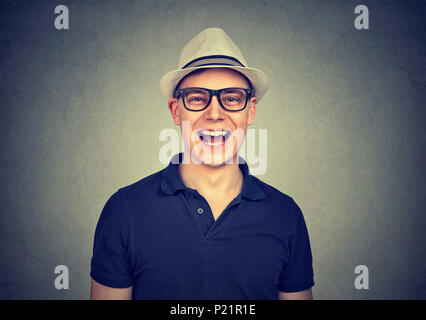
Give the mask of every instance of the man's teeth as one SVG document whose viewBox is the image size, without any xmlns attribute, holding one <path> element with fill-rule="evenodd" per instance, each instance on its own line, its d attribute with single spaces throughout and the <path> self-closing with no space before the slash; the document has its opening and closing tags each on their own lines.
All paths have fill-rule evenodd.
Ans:
<svg viewBox="0 0 426 320">
<path fill-rule="evenodd" d="M 203 130 L 205 129 L 198 131 L 200 138 L 203 142 L 213 146 L 214 145 L 219 145 L 223 144 L 231 131 L 229 130 Z"/>
<path fill-rule="evenodd" d="M 221 130 L 210 131 L 208 130 L 203 130 L 198 134 L 205 136 L 225 136 L 228 132 L 229 131 Z"/>
</svg>

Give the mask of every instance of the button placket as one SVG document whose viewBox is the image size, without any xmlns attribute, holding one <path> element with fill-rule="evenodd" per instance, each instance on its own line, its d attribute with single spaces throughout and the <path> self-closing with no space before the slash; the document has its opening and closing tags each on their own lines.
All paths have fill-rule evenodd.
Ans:
<svg viewBox="0 0 426 320">
<path fill-rule="evenodd" d="M 201 228 L 203 235 L 205 235 L 211 226 L 214 221 L 213 216 L 208 214 L 208 204 L 203 201 L 203 198 L 199 196 L 197 191 L 193 189 L 189 194 L 188 198 L 192 214 L 197 222 Z"/>
<path fill-rule="evenodd" d="M 210 239 L 216 234 L 223 228 L 224 228 L 224 220 L 226 220 L 225 225 L 229 223 L 235 216 L 241 204 L 241 198 L 242 197 L 238 196 L 232 200 L 224 210 L 218 218 L 211 227 L 206 235 L 205 240 Z M 226 216 L 231 215 L 231 218 Z"/>
</svg>

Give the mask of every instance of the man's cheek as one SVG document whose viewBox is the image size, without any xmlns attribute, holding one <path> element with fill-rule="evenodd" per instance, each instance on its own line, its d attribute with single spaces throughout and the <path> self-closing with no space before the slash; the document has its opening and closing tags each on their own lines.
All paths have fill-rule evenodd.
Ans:
<svg viewBox="0 0 426 320">
<path fill-rule="evenodd" d="M 181 126 L 181 132 L 182 138 L 187 148 L 190 148 L 192 143 L 197 143 L 201 140 L 200 139 L 198 135 L 193 129 L 190 121 L 188 120 L 183 120 Z"/>
</svg>

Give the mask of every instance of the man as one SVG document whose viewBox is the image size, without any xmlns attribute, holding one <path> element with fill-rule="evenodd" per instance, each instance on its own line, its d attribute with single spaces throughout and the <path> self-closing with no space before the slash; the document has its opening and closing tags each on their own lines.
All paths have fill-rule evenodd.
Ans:
<svg viewBox="0 0 426 320">
<path fill-rule="evenodd" d="M 91 299 L 312 299 L 313 274 L 311 252 L 307 230 L 302 213 L 293 199 L 249 174 L 248 167 L 237 154 L 249 124 L 253 123 L 256 111 L 256 104 L 267 90 L 269 80 L 262 71 L 248 67 L 239 49 L 224 31 L 218 28 L 208 28 L 200 33 L 185 46 L 180 57 L 179 68 L 164 75 L 161 81 L 162 91 L 168 99 L 168 106 L 175 123 L 181 127 L 186 151 L 173 157 L 168 167 L 116 192 L 108 201 L 103 210 L 96 229 L 91 269 L 92 284 Z"/>
</svg>

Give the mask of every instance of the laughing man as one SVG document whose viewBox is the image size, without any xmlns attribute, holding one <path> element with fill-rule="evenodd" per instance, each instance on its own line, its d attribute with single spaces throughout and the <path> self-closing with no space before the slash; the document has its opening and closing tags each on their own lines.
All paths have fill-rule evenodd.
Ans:
<svg viewBox="0 0 426 320">
<path fill-rule="evenodd" d="M 168 99 L 168 106 L 175 124 L 180 126 L 185 147 L 184 152 L 173 157 L 168 167 L 116 192 L 106 203 L 96 228 L 91 266 L 91 299 L 312 299 L 313 273 L 311 252 L 308 233 L 301 210 L 292 198 L 249 174 L 248 165 L 237 155 L 248 126 L 254 122 L 256 105 L 268 89 L 268 78 L 262 71 L 248 67 L 240 50 L 221 28 L 209 28 L 202 31 L 185 46 L 180 57 L 178 69 L 165 74 L 160 81 L 163 93 Z"/>
</svg>

